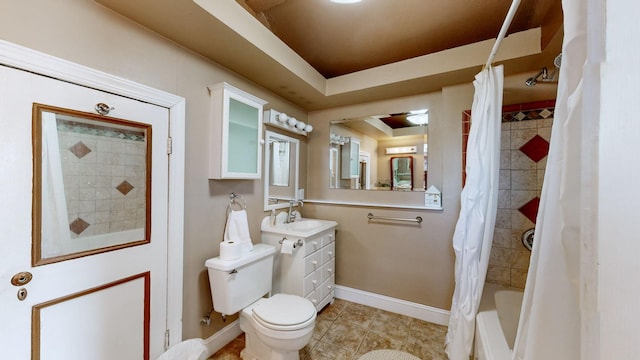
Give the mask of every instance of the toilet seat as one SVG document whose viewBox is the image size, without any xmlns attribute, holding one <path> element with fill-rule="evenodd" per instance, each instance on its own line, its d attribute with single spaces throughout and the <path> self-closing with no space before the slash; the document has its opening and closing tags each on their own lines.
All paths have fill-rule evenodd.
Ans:
<svg viewBox="0 0 640 360">
<path fill-rule="evenodd" d="M 307 299 L 295 295 L 283 294 L 276 294 L 269 298 L 260 300 L 253 308 L 251 315 L 253 319 L 261 325 L 272 330 L 289 331 L 301 329 L 309 325 L 309 323 L 315 321 L 316 309 L 314 305 Z"/>
</svg>

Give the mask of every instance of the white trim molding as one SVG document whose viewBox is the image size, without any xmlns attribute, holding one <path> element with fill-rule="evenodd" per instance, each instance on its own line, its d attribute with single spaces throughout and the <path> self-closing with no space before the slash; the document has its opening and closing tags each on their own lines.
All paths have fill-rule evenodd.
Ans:
<svg viewBox="0 0 640 360">
<path fill-rule="evenodd" d="M 239 320 L 236 320 L 231 323 L 222 329 L 218 331 L 208 338 L 204 340 L 204 345 L 208 350 L 207 354 L 207 358 L 210 357 L 225 346 L 231 342 L 242 333 L 242 330 L 240 329 Z"/>
<path fill-rule="evenodd" d="M 437 324 L 447 326 L 449 322 L 449 311 L 425 305 L 407 301 L 374 293 L 364 291 L 347 287 L 336 285 L 335 290 L 335 297 L 337 298 L 391 312 L 407 316 Z"/>
</svg>

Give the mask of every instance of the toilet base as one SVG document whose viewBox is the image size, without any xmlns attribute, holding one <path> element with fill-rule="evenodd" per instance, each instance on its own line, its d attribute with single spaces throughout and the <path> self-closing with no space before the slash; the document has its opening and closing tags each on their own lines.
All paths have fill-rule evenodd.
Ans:
<svg viewBox="0 0 640 360">
<path fill-rule="evenodd" d="M 240 356 L 243 360 L 300 360 L 299 351 L 280 351 L 273 349 L 268 346 L 258 338 L 257 334 L 253 333 L 253 331 L 245 332 L 245 348 L 241 351 Z"/>
<path fill-rule="evenodd" d="M 275 346 L 270 346 L 263 340 L 255 327 L 260 325 L 253 323 L 244 310 L 240 316 L 240 328 L 245 334 L 245 346 L 240 355 L 243 360 L 300 360 L 299 351 L 306 346 L 311 339 L 313 331 L 313 325 L 307 329 L 291 332 L 290 335 L 298 334 L 303 336 L 296 336 L 296 338 L 287 340 L 280 340 L 270 339 L 269 342 L 273 342 Z M 288 347 L 284 350 L 282 347 Z"/>
</svg>

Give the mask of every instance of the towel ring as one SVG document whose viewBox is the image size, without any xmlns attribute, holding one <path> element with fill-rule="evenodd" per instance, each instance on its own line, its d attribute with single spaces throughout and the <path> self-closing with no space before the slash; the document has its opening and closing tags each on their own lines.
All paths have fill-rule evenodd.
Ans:
<svg viewBox="0 0 640 360">
<path fill-rule="evenodd" d="M 232 192 L 229 196 L 230 199 L 229 204 L 227 208 L 227 214 L 234 210 L 234 205 L 240 208 L 236 210 L 245 210 L 247 205 L 246 202 L 241 195 L 238 195 Z"/>
</svg>

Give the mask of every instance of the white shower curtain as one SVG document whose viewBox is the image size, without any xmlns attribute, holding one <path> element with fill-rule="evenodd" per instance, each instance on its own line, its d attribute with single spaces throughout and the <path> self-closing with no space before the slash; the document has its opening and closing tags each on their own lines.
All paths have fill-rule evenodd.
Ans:
<svg viewBox="0 0 640 360">
<path fill-rule="evenodd" d="M 42 111 L 42 118 L 42 197 L 41 250 L 43 258 L 52 257 L 63 253 L 64 246 L 70 242 L 70 235 L 66 199 L 63 178 L 56 117 L 54 113 Z"/>
<path fill-rule="evenodd" d="M 586 2 L 579 0 L 563 0 L 564 24 L 564 38 L 559 82 L 550 147 L 535 232 L 533 248 L 513 355 L 513 359 L 580 359 L 580 311 L 579 300 L 580 242 L 581 192 L 590 190 L 581 177 L 581 130 L 582 82 L 583 68 L 586 58 Z"/>
<path fill-rule="evenodd" d="M 471 111 L 472 123 L 467 146 L 466 171 L 466 183 L 461 194 L 461 208 L 453 239 L 453 245 L 456 256 L 455 269 L 455 280 L 456 284 L 452 301 L 448 332 L 446 338 L 446 351 L 450 360 L 468 360 L 474 338 L 475 320 L 486 276 L 494 229 L 497 207 L 500 151 L 501 118 L 503 87 L 503 66 L 493 67 L 489 66 L 477 75 L 474 82 L 475 92 Z"/>
</svg>

